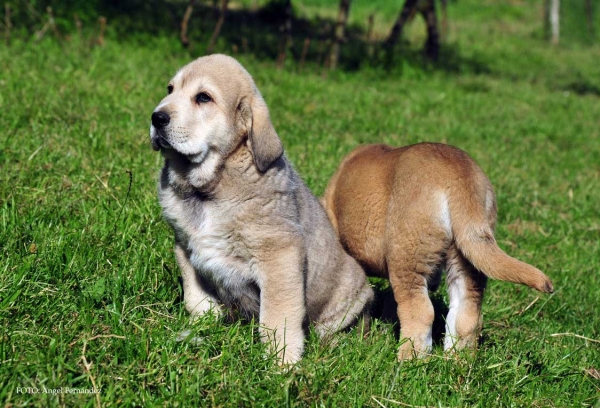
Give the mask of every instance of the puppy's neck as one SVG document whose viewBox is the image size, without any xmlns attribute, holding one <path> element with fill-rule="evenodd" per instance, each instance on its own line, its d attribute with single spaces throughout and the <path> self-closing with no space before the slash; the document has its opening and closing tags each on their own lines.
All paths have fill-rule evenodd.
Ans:
<svg viewBox="0 0 600 408">
<path fill-rule="evenodd" d="M 244 190 L 254 191 L 255 186 L 261 183 L 264 178 L 270 178 L 277 169 L 277 165 L 265 173 L 261 173 L 256 166 L 251 152 L 244 139 L 224 160 L 215 153 L 200 164 L 193 163 L 185 156 L 173 151 L 163 152 L 165 163 L 161 175 L 161 188 L 169 188 L 175 191 L 180 197 L 185 198 L 199 195 L 206 199 L 221 197 L 225 198 L 231 193 L 240 194 Z"/>
<path fill-rule="evenodd" d="M 205 163 L 193 163 L 187 157 L 176 152 L 171 151 L 163 154 L 165 160 L 160 179 L 160 184 L 163 189 L 169 188 L 175 191 L 181 198 L 185 198 L 199 194 L 203 196 L 209 197 L 217 184 L 218 174 L 221 170 L 222 165 L 217 165 L 215 169 L 209 174 L 206 170 Z"/>
<path fill-rule="evenodd" d="M 246 141 L 244 141 L 237 146 L 235 150 L 231 153 L 225 162 L 224 171 L 227 177 L 232 178 L 239 177 L 243 174 L 251 173 L 252 174 L 258 173 L 254 160 Z"/>
<path fill-rule="evenodd" d="M 242 195 L 246 196 L 256 191 L 256 186 L 261 183 L 265 175 L 258 170 L 251 152 L 246 142 L 242 142 L 237 147 L 228 157 L 225 161 L 219 182 L 216 189 L 220 196 L 226 197 L 233 193 L 235 196 Z"/>
</svg>

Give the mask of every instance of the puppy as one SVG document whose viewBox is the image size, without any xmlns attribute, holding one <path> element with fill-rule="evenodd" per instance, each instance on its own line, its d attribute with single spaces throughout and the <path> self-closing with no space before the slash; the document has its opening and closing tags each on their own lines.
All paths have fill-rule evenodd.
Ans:
<svg viewBox="0 0 600 408">
<path fill-rule="evenodd" d="M 276 353 L 280 363 L 295 363 L 302 355 L 306 324 L 311 321 L 321 337 L 347 327 L 361 316 L 374 295 L 362 268 L 343 250 L 323 208 L 298 176 L 283 153 L 282 144 L 270 120 L 267 106 L 249 73 L 233 58 L 223 55 L 212 55 L 197 59 L 180 70 L 167 85 L 168 94 L 158 105 L 152 114 L 150 135 L 153 148 L 161 152 L 164 162 L 158 185 L 159 199 L 165 219 L 174 230 L 176 258 L 182 273 L 185 306 L 194 319 L 211 310 L 219 313 L 225 308 L 235 308 L 248 317 L 258 316 L 261 336 Z"/>
<path fill-rule="evenodd" d="M 428 294 L 442 267 L 446 270 L 450 305 L 446 321 L 445 350 L 475 347 L 481 324 L 481 304 L 487 277 L 526 285 L 545 293 L 554 292 L 549 278 L 536 268 L 508 256 L 497 246 L 494 236 L 497 211 L 495 196 L 491 183 L 475 162 L 463 151 L 445 144 L 423 143 L 401 148 L 393 148 L 383 145 L 369 145 L 358 148 L 346 157 L 329 183 L 324 196 L 324 205 L 345 249 L 366 268 L 367 274 L 389 278 L 398 307 L 397 311 L 401 328 L 401 338 L 409 340 L 401 344 L 398 354 L 399 360 L 425 355 L 431 351 L 434 310 Z"/>
</svg>

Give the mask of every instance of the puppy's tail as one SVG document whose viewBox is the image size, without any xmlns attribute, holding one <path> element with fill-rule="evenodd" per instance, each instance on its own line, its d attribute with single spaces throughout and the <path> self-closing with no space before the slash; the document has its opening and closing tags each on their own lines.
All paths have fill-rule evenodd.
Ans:
<svg viewBox="0 0 600 408">
<path fill-rule="evenodd" d="M 526 285 L 541 292 L 550 293 L 554 291 L 551 280 L 542 272 L 535 267 L 511 257 L 499 248 L 494 237 L 493 228 L 485 214 L 485 206 L 474 202 L 472 198 L 461 201 L 460 205 L 453 206 L 450 202 L 450 212 L 452 223 L 452 232 L 456 244 L 461 253 L 472 263 L 474 267 L 490 278 Z M 490 211 L 494 211 L 495 220 L 495 203 Z"/>
</svg>

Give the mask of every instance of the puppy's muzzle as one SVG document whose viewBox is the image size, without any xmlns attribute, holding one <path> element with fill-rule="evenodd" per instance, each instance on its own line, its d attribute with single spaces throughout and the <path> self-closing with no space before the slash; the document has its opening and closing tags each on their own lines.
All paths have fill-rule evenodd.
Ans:
<svg viewBox="0 0 600 408">
<path fill-rule="evenodd" d="M 152 125 L 155 129 L 155 132 L 153 132 L 152 143 L 153 148 L 158 151 L 162 147 L 170 147 L 170 145 L 164 136 L 163 130 L 170 122 L 170 117 L 168 113 L 161 111 L 157 111 L 152 113 L 151 120 Z"/>
</svg>

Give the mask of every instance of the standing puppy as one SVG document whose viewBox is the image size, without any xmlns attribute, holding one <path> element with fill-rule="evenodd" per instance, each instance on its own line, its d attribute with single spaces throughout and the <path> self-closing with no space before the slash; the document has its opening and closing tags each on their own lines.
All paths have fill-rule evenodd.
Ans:
<svg viewBox="0 0 600 408">
<path fill-rule="evenodd" d="M 497 245 L 493 235 L 497 212 L 495 197 L 491 183 L 474 161 L 462 150 L 443 144 L 423 143 L 396 149 L 383 145 L 369 145 L 358 148 L 346 157 L 329 183 L 324 196 L 326 211 L 338 233 L 343 247 L 364 266 L 368 274 L 389 278 L 397 304 L 402 338 L 407 339 L 399 348 L 398 359 L 402 360 L 429 353 L 432 346 L 432 329 L 434 310 L 428 295 L 428 288 L 442 268 L 446 268 L 450 305 L 446 321 L 445 350 L 475 346 L 481 323 L 481 304 L 487 277 L 526 285 L 543 292 L 551 293 L 553 289 L 551 281 L 538 269 L 508 256 Z"/>
<path fill-rule="evenodd" d="M 159 198 L 164 217 L 175 232 L 175 254 L 182 273 L 185 305 L 194 318 L 212 310 L 219 312 L 223 307 L 239 309 L 245 316 L 259 316 L 261 338 L 273 340 L 268 344 L 276 350 L 281 363 L 294 363 L 302 356 L 305 324 L 311 321 L 321 336 L 346 327 L 357 319 L 372 299 L 373 293 L 362 268 L 343 250 L 323 209 L 284 156 L 282 145 L 270 121 L 267 106 L 248 72 L 233 58 L 220 54 L 200 58 L 182 68 L 168 84 L 168 94 L 152 113 L 150 135 L 154 150 L 160 150 L 165 160 L 159 182 Z"/>
</svg>

